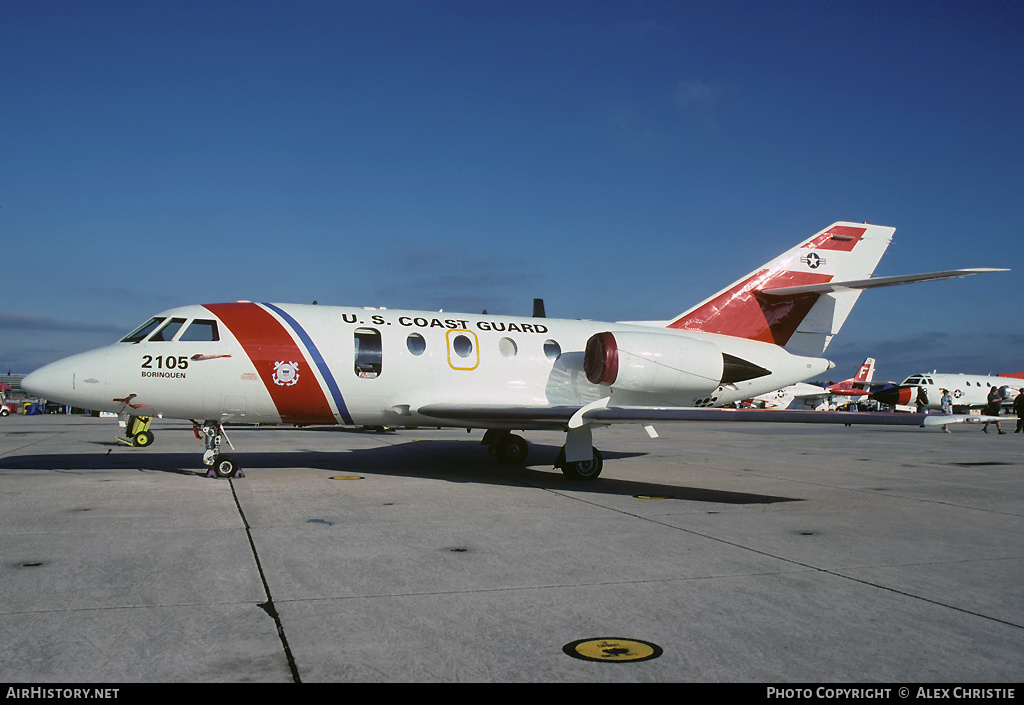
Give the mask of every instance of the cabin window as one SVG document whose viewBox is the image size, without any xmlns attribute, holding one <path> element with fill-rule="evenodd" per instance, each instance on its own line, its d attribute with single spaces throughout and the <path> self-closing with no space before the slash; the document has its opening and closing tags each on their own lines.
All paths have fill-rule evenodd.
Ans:
<svg viewBox="0 0 1024 705">
<path fill-rule="evenodd" d="M 510 338 L 506 337 L 500 340 L 498 346 L 499 352 L 504 358 L 511 359 L 516 357 L 518 350 L 515 341 Z"/>
<path fill-rule="evenodd" d="M 453 369 L 467 371 L 476 369 L 479 365 L 479 355 L 476 335 L 472 331 L 457 329 L 451 329 L 446 334 L 449 366 Z"/>
<path fill-rule="evenodd" d="M 550 339 L 545 341 L 543 347 L 545 356 L 552 361 L 557 361 L 561 355 L 561 350 L 560 345 L 555 341 Z"/>
<path fill-rule="evenodd" d="M 418 333 L 411 333 L 407 339 L 407 347 L 410 353 L 417 356 L 422 355 L 426 348 L 426 342 L 423 336 Z"/>
<path fill-rule="evenodd" d="M 219 333 L 216 321 L 212 320 L 197 319 L 192 322 L 181 336 L 179 341 L 198 342 L 212 342 L 219 341 Z"/>
<path fill-rule="evenodd" d="M 162 317 L 154 317 L 125 337 L 119 342 L 138 343 L 155 330 L 165 319 Z"/>
<path fill-rule="evenodd" d="M 185 318 L 173 318 L 149 338 L 149 342 L 164 342 L 172 340 L 185 322 Z"/>
<path fill-rule="evenodd" d="M 382 348 L 380 332 L 375 329 L 365 328 L 357 328 L 354 333 L 354 350 L 355 362 L 354 367 L 356 375 L 361 378 L 375 378 L 380 375 L 382 367 Z"/>
<path fill-rule="evenodd" d="M 456 355 L 462 358 L 467 358 L 473 353 L 473 343 L 466 335 L 459 335 L 452 339 L 452 348 Z"/>
</svg>

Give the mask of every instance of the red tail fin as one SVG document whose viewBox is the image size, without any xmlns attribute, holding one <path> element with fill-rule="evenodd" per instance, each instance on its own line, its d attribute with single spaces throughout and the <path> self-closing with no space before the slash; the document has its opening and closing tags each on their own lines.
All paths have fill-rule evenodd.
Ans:
<svg viewBox="0 0 1024 705">
<path fill-rule="evenodd" d="M 800 333 L 799 349 L 802 353 L 819 355 L 843 323 L 860 291 L 798 293 L 772 296 L 769 290 L 869 277 L 891 240 L 895 228 L 840 222 L 821 231 L 673 320 L 667 327 L 741 337 L 786 346 Z"/>
</svg>

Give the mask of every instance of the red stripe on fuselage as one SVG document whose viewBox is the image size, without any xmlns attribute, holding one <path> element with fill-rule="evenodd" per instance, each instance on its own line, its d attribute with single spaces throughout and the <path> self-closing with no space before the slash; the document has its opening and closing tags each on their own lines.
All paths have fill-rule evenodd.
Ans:
<svg viewBox="0 0 1024 705">
<path fill-rule="evenodd" d="M 316 423 L 337 423 L 331 407 L 314 373 L 313 367 L 284 326 L 268 311 L 254 303 L 228 303 L 203 305 L 221 320 L 242 346 L 271 396 L 283 423 L 311 424 Z M 292 385 L 275 382 L 275 367 L 276 363 L 297 363 L 298 373 Z"/>
</svg>

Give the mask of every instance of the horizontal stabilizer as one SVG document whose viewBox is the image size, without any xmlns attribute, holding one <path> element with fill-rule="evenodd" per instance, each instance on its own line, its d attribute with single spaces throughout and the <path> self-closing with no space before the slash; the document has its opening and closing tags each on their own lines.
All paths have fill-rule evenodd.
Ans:
<svg viewBox="0 0 1024 705">
<path fill-rule="evenodd" d="M 764 289 L 760 290 L 761 294 L 772 296 L 792 296 L 802 294 L 817 294 L 885 287 L 925 281 L 932 281 L 953 278 L 960 278 L 976 274 L 1009 271 L 1008 269 L 986 268 L 968 268 L 910 275 L 902 275 L 845 281 L 836 281 L 809 285 Z"/>
</svg>

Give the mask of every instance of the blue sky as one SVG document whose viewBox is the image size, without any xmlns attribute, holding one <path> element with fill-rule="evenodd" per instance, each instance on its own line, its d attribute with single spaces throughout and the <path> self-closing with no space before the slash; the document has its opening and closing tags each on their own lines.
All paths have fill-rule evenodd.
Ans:
<svg viewBox="0 0 1024 705">
<path fill-rule="evenodd" d="M 864 356 L 877 357 L 879 378 L 900 378 L 919 369 L 982 373 L 1024 370 L 1021 300 L 1024 242 L 1019 212 L 1024 195 L 1024 4 L 1017 2 L 872 2 L 414 1 L 65 2 L 6 0 L 0 32 L 0 257 L 6 273 L 0 307 L 0 368 L 26 373 L 59 357 L 111 342 L 159 310 L 185 304 L 243 299 L 530 315 L 533 297 L 544 297 L 549 316 L 610 320 L 670 318 L 837 219 L 896 226 L 896 237 L 876 276 L 966 267 L 1009 267 L 1012 272 L 866 292 L 826 354 L 837 363 L 836 380 L 851 375 Z"/>
</svg>

